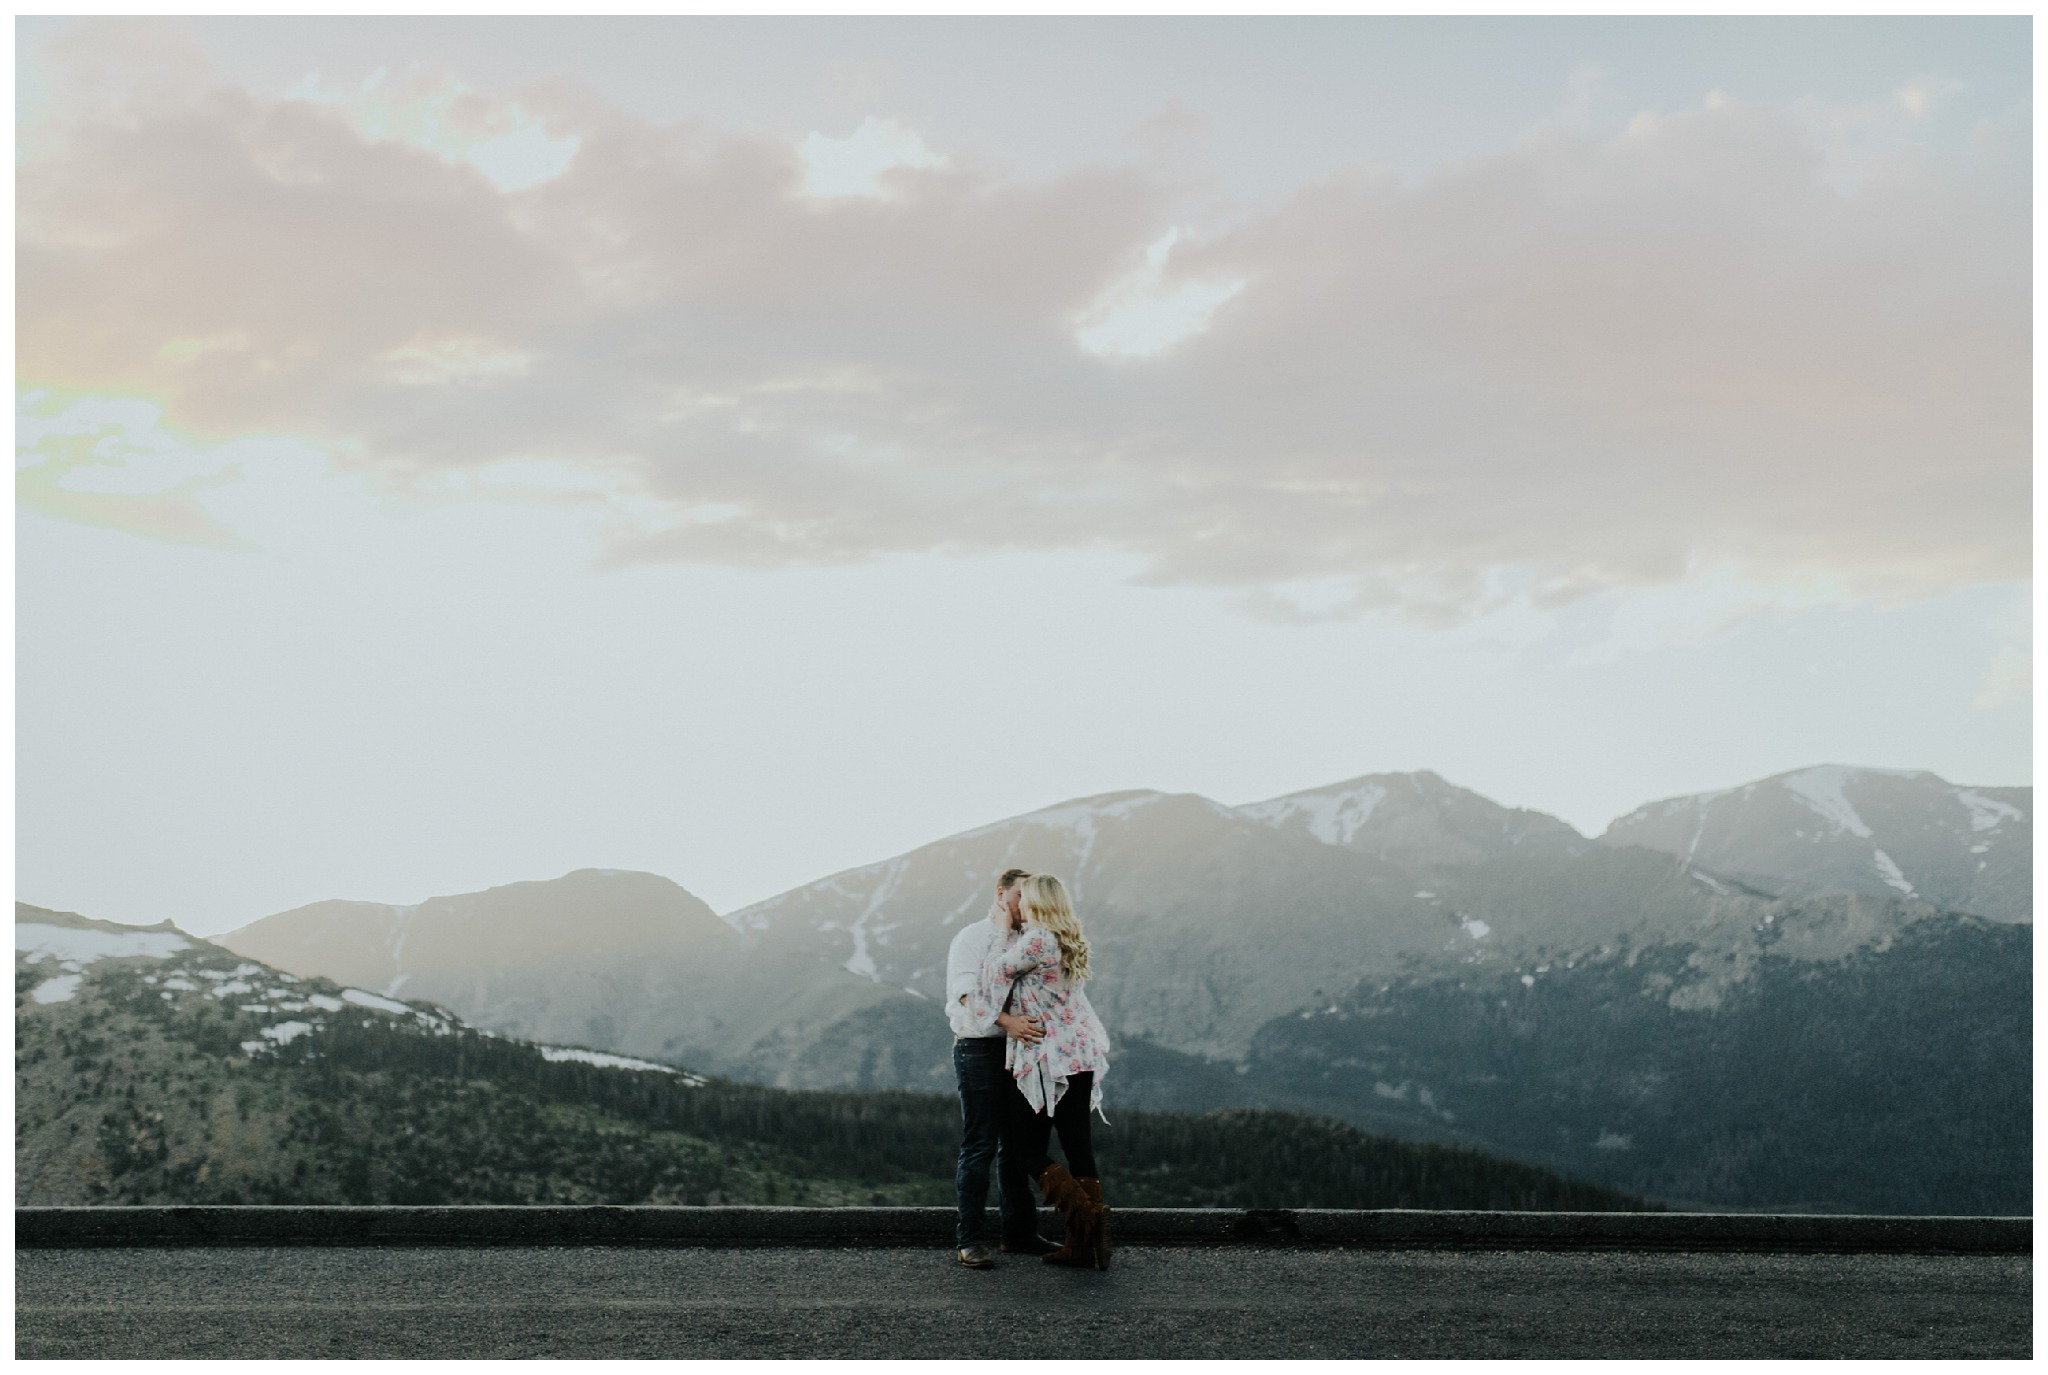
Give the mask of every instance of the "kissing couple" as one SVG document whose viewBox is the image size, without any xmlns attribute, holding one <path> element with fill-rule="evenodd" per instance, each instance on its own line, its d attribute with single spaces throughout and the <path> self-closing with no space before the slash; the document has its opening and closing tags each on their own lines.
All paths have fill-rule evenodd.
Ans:
<svg viewBox="0 0 2048 1375">
<path fill-rule="evenodd" d="M 983 1233 L 992 1163 L 1000 1187 L 1001 1252 L 1041 1256 L 1050 1264 L 1108 1269 L 1113 1247 L 1090 1135 L 1090 1111 L 1100 1113 L 1109 1046 L 1107 1034 L 1081 986 L 1091 975 L 1089 946 L 1064 887 L 1056 877 L 1013 868 L 1002 873 L 986 920 L 969 924 L 950 942 L 945 1007 L 955 1035 L 954 1060 L 965 1127 L 957 1163 L 956 1261 L 981 1270 L 997 1264 Z M 1058 1209 L 1066 1228 L 1060 1246 L 1039 1235 L 1029 1181 L 1035 1180 L 1046 1204 Z M 1062 1167 L 1047 1151 L 1055 1130 L 1067 1163 Z"/>
</svg>

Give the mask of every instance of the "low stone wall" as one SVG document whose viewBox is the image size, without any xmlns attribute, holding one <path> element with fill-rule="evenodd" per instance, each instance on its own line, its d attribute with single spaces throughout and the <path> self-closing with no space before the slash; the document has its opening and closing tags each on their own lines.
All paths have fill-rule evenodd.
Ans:
<svg viewBox="0 0 2048 1375">
<path fill-rule="evenodd" d="M 778 1246 L 949 1246 L 954 1214 L 946 1208 L 837 1208 L 604 1206 L 346 1207 L 194 1206 L 190 1207 L 28 1207 L 16 1209 L 16 1247 L 557 1245 Z M 1116 1209 L 1112 1217 L 1119 1245 L 1237 1245 L 1473 1249 L 1619 1249 L 1973 1253 L 2031 1253 L 2031 1218 L 1842 1216 L 1737 1214 L 1166 1209 Z M 1058 1218 L 1047 1212 L 1041 1229 L 1057 1237 Z"/>
</svg>

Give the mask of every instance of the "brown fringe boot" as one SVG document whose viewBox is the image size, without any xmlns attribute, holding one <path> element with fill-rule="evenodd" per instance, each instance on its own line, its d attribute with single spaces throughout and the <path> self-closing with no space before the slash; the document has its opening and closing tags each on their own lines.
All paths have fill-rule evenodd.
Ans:
<svg viewBox="0 0 2048 1375">
<path fill-rule="evenodd" d="M 1104 1205 L 1100 1180 L 1095 1178 L 1083 1178 L 1076 1181 L 1091 1206 L 1092 1214 L 1092 1259 L 1096 1268 L 1105 1270 L 1109 1269 L 1113 1250 L 1110 1222 L 1110 1210 Z"/>
<path fill-rule="evenodd" d="M 1095 1208 L 1081 1184 L 1061 1165 L 1056 1162 L 1049 1165 L 1040 1178 L 1040 1189 L 1046 1203 L 1059 1211 L 1065 1226 L 1063 1244 L 1059 1249 L 1045 1255 L 1042 1260 L 1050 1264 L 1092 1268 L 1096 1265 L 1094 1229 Z"/>
</svg>

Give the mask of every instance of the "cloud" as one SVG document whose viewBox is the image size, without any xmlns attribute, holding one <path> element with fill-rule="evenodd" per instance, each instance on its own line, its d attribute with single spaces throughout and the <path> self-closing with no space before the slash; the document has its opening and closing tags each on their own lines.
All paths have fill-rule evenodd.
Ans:
<svg viewBox="0 0 2048 1375">
<path fill-rule="evenodd" d="M 381 67 L 353 88 L 328 86 L 317 72 L 306 75 L 287 92 L 287 98 L 326 107 L 343 115 L 367 140 L 396 140 L 435 154 L 447 162 L 473 165 L 503 191 L 521 190 L 546 182 L 565 170 L 579 146 L 575 137 L 553 137 L 541 122 L 517 103 L 489 100 L 445 72 L 415 66 L 396 77 Z"/>
<path fill-rule="evenodd" d="M 1593 126 L 1597 108 L 1610 103 L 1619 94 L 1612 80 L 1612 74 L 1602 63 L 1585 62 L 1577 65 L 1568 74 L 1565 82 L 1566 100 L 1557 117 L 1557 122 L 1568 128 L 1584 130 Z"/>
<path fill-rule="evenodd" d="M 1207 329 L 1217 308 L 1243 289 L 1243 281 L 1182 281 L 1168 289 L 1163 280 L 1167 259 L 1185 231 L 1176 226 L 1146 249 L 1143 265 L 1128 277 L 1113 284 L 1085 313 L 1073 332 L 1082 349 L 1105 358 L 1153 356 Z"/>
<path fill-rule="evenodd" d="M 48 123 L 29 131 L 18 175 L 18 371 L 26 384 L 153 398 L 173 424 L 203 435 L 291 432 L 399 485 L 529 464 L 610 510 L 614 560 L 683 559 L 760 566 L 987 547 L 1116 549 L 1142 556 L 1148 581 L 1226 587 L 1276 615 L 1305 587 L 1315 616 L 1387 609 L 1433 625 L 1478 616 L 1510 595 L 1554 606 L 1602 589 L 1674 582 L 1703 567 L 1898 600 L 2029 574 L 2029 210 L 2022 128 L 1961 148 L 1878 148 L 1840 179 L 1808 111 L 1741 104 L 1637 117 L 1619 138 L 1554 126 L 1508 151 L 1411 183 L 1356 170 L 1188 236 L 1172 178 L 1136 161 L 1025 183 L 961 157 L 939 163 L 907 127 L 872 120 L 838 151 L 872 153 L 857 194 L 816 195 L 829 148 L 695 125 L 654 126 L 569 89 L 461 95 L 461 128 L 500 139 L 525 129 L 574 152 L 543 179 L 493 179 L 472 155 L 369 129 L 343 102 L 268 101 L 180 68 L 174 80 L 131 26 L 83 26 L 55 61 Z M 1885 119 L 1938 120 L 1900 100 Z"/>
<path fill-rule="evenodd" d="M 2031 701 L 2032 598 L 2024 590 L 1990 619 L 1987 628 L 1998 638 L 1978 691 L 1973 697 L 1972 706 L 1983 711 L 2015 702 Z"/>
<path fill-rule="evenodd" d="M 917 169 L 941 166 L 945 160 L 930 150 L 916 131 L 895 120 L 868 117 L 852 134 L 836 139 L 812 131 L 798 147 L 805 166 L 804 191 L 819 198 L 853 195 L 888 197 L 891 187 L 884 174 L 900 167 Z"/>
<path fill-rule="evenodd" d="M 91 397 L 63 398 L 37 390 L 17 396 L 16 503 L 68 520 L 166 542 L 224 549 L 248 548 L 246 542 L 197 502 L 197 494 L 228 479 L 238 459 L 231 446 L 213 451 L 200 450 L 160 427 L 161 411 L 146 402 Z"/>
<path fill-rule="evenodd" d="M 1972 705 L 1979 709 L 1991 709 L 2011 702 L 2028 700 L 2031 694 L 2031 655 L 2029 650 L 2012 645 L 2002 645 L 1994 653 L 1979 691 L 1972 699 Z"/>
</svg>

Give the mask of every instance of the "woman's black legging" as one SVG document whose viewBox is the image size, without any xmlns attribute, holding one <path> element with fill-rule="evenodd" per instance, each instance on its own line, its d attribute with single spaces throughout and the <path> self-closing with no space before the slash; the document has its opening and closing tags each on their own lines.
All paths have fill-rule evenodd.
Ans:
<svg viewBox="0 0 2048 1375">
<path fill-rule="evenodd" d="M 1089 1116 L 1094 1073 L 1084 1072 L 1070 1076 L 1053 1115 L 1034 1111 L 1020 1093 L 1014 1103 L 1013 1148 L 1034 1181 L 1054 1162 L 1048 1151 L 1052 1131 L 1057 1129 L 1069 1172 L 1079 1179 L 1099 1177 L 1092 1147 Z"/>
</svg>

